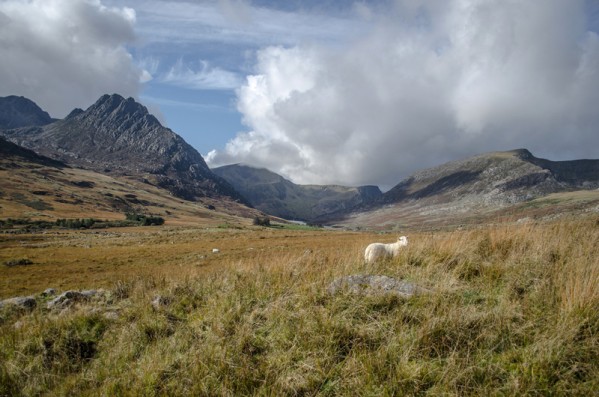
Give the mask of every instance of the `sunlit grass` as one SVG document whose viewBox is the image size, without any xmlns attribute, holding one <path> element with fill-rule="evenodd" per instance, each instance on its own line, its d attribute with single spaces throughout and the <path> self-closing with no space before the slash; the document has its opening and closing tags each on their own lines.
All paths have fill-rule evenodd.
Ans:
<svg viewBox="0 0 599 397">
<path fill-rule="evenodd" d="M 547 224 L 502 225 L 471 230 L 409 234 L 410 244 L 397 258 L 367 267 L 362 258 L 363 247 L 373 241 L 393 242 L 397 236 L 342 232 L 259 229 L 154 229 L 102 237 L 76 233 L 6 242 L 1 255 L 28 256 L 34 264 L 17 269 L 35 279 L 34 267 L 54 267 L 47 284 L 77 268 L 77 263 L 100 258 L 99 267 L 123 257 L 133 262 L 114 267 L 104 281 L 108 294 L 62 312 L 48 311 L 42 301 L 31 313 L 7 307 L 0 312 L 0 395 L 320 395 L 594 395 L 599 389 L 599 227 L 595 219 Z M 386 296 L 329 295 L 325 288 L 338 276 L 370 273 L 405 279 L 430 289 L 432 293 L 408 299 Z M 72 287 L 89 287 L 97 277 L 83 268 Z M 53 253 L 60 256 L 65 270 L 41 259 Z M 150 302 L 159 294 L 167 303 L 155 309 Z M 4 268 L 1 275 L 11 277 L 14 268 Z M 15 292 L 5 283 L 3 295 Z"/>
</svg>

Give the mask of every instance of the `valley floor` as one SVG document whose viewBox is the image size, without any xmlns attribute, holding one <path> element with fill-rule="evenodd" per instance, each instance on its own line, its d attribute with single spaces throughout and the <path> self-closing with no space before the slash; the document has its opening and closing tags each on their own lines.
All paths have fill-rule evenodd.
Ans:
<svg viewBox="0 0 599 397">
<path fill-rule="evenodd" d="M 411 243 L 398 257 L 371 265 L 363 263 L 363 250 L 370 241 L 393 242 L 397 235 L 321 230 L 297 230 L 250 227 L 190 228 L 158 227 L 0 235 L 0 298 L 34 294 L 37 305 L 29 310 L 7 305 L 0 309 L 0 395 L 459 395 L 595 395 L 599 389 L 599 246 L 599 220 L 596 216 L 569 221 L 497 225 L 463 230 L 406 233 Z M 372 273 L 405 280 L 425 288 L 431 292 L 405 299 L 392 295 L 330 294 L 326 287 L 340 276 Z M 104 293 L 57 310 L 46 307 L 50 298 L 38 294 L 50 286 L 58 290 L 104 288 Z"/>
</svg>

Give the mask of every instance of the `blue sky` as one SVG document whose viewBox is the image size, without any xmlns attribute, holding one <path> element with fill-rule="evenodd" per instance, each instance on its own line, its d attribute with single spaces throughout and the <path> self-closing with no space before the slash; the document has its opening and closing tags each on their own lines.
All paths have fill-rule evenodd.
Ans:
<svg viewBox="0 0 599 397">
<path fill-rule="evenodd" d="M 324 43 L 332 46 L 339 45 L 368 28 L 368 23 L 360 18 L 352 2 L 326 1 L 189 1 L 161 1 L 105 0 L 105 4 L 117 7 L 132 7 L 136 14 L 135 28 L 137 39 L 127 46 L 138 65 L 150 72 L 153 78 L 144 84 L 140 99 L 158 114 L 166 124 L 204 154 L 214 149 L 220 149 L 239 132 L 247 130 L 236 107 L 237 96 L 235 91 L 244 84 L 246 76 L 253 73 L 256 52 L 267 46 L 292 46 L 311 43 Z M 378 5 L 372 1 L 371 7 Z"/>
<path fill-rule="evenodd" d="M 1 0 L 0 11 L 0 95 L 22 95 L 30 98 L 55 117 L 63 117 L 75 107 L 86 108 L 106 92 L 135 97 L 168 126 L 201 152 L 210 166 L 241 162 L 273 170 L 298 183 L 375 184 L 387 189 L 415 171 L 482 152 L 526 147 L 538 156 L 552 159 L 599 158 L 599 111 L 599 0 L 490 1 L 486 0 L 321 0 Z"/>
</svg>

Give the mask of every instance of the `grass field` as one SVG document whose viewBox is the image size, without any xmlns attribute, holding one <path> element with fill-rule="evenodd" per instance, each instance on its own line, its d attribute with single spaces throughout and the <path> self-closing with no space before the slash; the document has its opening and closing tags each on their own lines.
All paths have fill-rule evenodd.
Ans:
<svg viewBox="0 0 599 397">
<path fill-rule="evenodd" d="M 0 264 L 1 298 L 40 292 L 47 288 L 106 288 L 106 294 L 61 311 L 46 310 L 45 298 L 38 297 L 38 306 L 30 311 L 7 306 L 0 310 L 0 395 L 227 395 L 344 395 L 351 396 L 456 395 L 597 395 L 599 388 L 599 225 L 596 217 L 572 221 L 496 225 L 463 230 L 407 233 L 411 242 L 399 257 L 368 266 L 362 261 L 363 248 L 372 241 L 393 242 L 397 235 L 318 230 L 297 230 L 250 227 L 177 228 L 168 226 L 100 231 L 50 231 L 44 234 L 0 235 L 0 263 L 27 259 L 32 264 L 8 267 Z M 433 292 L 404 300 L 394 296 L 358 296 L 347 293 L 331 296 L 325 289 L 336 277 L 354 274 L 379 274 L 411 281 Z M 160 295 L 164 304 L 156 309 L 150 302 Z"/>
</svg>

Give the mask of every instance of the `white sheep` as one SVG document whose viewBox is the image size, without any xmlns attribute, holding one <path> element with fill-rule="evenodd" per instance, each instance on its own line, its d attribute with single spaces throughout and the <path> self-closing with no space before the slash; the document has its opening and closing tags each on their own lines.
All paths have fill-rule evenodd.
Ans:
<svg viewBox="0 0 599 397">
<path fill-rule="evenodd" d="M 365 257 L 366 263 L 371 264 L 380 258 L 393 257 L 397 256 L 399 254 L 401 247 L 407 246 L 408 240 L 406 236 L 399 237 L 397 242 L 389 244 L 379 243 L 373 243 L 367 246 L 365 253 Z"/>
</svg>

